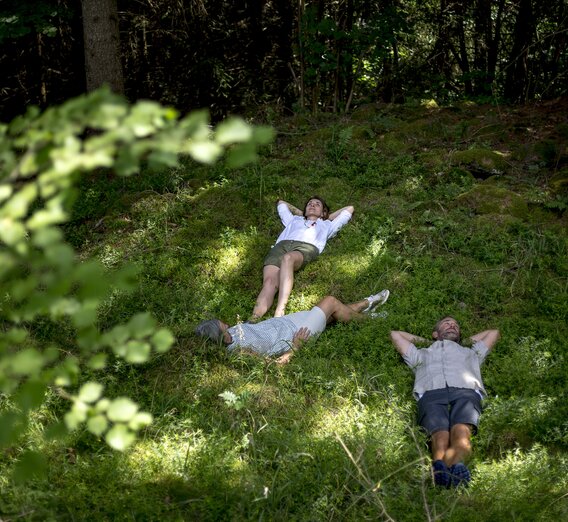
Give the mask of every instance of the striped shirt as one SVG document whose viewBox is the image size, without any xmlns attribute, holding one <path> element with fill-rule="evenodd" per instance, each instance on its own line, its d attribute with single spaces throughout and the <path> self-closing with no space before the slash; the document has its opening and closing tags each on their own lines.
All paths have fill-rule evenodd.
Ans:
<svg viewBox="0 0 568 522">
<path fill-rule="evenodd" d="M 246 347 L 259 354 L 267 356 L 276 356 L 289 351 L 292 347 L 292 340 L 298 328 L 294 322 L 285 316 L 281 317 L 271 318 L 255 324 L 241 323 L 231 327 L 227 330 L 231 336 L 233 342 L 226 347 L 230 351 L 240 348 Z"/>
</svg>

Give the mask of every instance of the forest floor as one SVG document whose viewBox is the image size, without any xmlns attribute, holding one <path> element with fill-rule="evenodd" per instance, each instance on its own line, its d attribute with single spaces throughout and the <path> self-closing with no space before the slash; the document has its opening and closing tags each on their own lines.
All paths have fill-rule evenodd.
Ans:
<svg viewBox="0 0 568 522">
<path fill-rule="evenodd" d="M 543 521 L 568 519 L 568 213 L 568 99 L 515 108 L 462 102 L 442 108 L 433 103 L 397 105 L 362 104 L 349 115 L 300 115 L 278 119 L 266 110 L 262 118 L 277 129 L 277 137 L 254 165 L 232 171 L 220 165 L 209 169 L 189 162 L 165 173 L 145 172 L 133 179 L 86 179 L 66 235 L 84 258 L 97 256 L 110 271 L 129 263 L 139 267 L 138 288 L 130 294 L 118 293 L 99 311 L 102 329 L 147 309 L 178 339 L 172 349 L 140 367 L 118 361 L 98 376 L 110 396 L 130 396 L 154 416 L 155 421 L 131 450 L 118 454 L 86 431 L 74 432 L 64 444 L 41 442 L 37 430 L 28 435 L 25 444 L 39 446 L 49 459 L 49 479 L 22 486 L 1 481 L 0 515 L 3 520 L 368 520 Z M 274 202 L 281 198 L 299 207 L 313 194 L 320 194 L 333 209 L 354 204 L 356 214 L 317 260 L 298 272 L 287 311 L 305 310 L 329 293 L 349 303 L 386 288 L 392 293 L 379 318 L 329 327 L 317 341 L 309 341 L 287 366 L 244 354 L 230 354 L 195 337 L 193 330 L 202 318 L 219 317 L 232 324 L 248 319 L 261 284 L 262 261 L 281 229 Z M 427 440 L 416 426 L 412 375 L 388 339 L 391 328 L 429 337 L 435 321 L 448 314 L 458 319 L 466 336 L 488 328 L 499 328 L 502 336 L 481 370 L 488 393 L 478 434 L 473 438 L 472 481 L 469 487 L 447 490 L 433 487 Z M 59 414 L 62 404 L 54 397 L 44 417 Z"/>
</svg>

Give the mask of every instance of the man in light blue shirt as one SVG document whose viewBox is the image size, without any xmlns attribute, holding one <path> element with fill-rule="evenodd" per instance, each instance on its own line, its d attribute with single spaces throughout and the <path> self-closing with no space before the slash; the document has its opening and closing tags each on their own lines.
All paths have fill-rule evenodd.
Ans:
<svg viewBox="0 0 568 522">
<path fill-rule="evenodd" d="M 432 336 L 436 340 L 429 348 L 417 349 L 414 343 L 427 342 L 424 338 L 401 331 L 391 331 L 391 339 L 406 363 L 415 373 L 414 395 L 418 402 L 418 421 L 431 438 L 431 446 L 435 484 L 446 487 L 467 484 L 471 478 L 469 470 L 463 462 L 471 453 L 471 435 L 476 432 L 481 409 L 481 399 L 486 396 L 480 373 L 480 367 L 487 355 L 499 338 L 499 330 L 486 330 L 470 337 L 473 344 L 470 349 L 460 345 L 461 335 L 459 324 L 453 317 L 445 317 L 436 324 Z"/>
<path fill-rule="evenodd" d="M 280 317 L 276 317 L 256 323 L 240 323 L 232 327 L 218 319 L 212 319 L 201 322 L 196 329 L 196 333 L 213 341 L 226 345 L 228 350 L 232 351 L 241 348 L 247 348 L 258 355 L 273 356 L 278 357 L 277 362 L 282 364 L 288 362 L 297 348 L 311 336 L 316 336 L 323 332 L 328 324 L 334 321 L 345 322 L 368 315 L 373 316 L 373 310 L 388 299 L 389 291 L 384 289 L 381 293 L 375 294 L 355 303 L 345 304 L 333 296 L 326 296 L 315 306 L 310 310 L 293 313 Z"/>
</svg>

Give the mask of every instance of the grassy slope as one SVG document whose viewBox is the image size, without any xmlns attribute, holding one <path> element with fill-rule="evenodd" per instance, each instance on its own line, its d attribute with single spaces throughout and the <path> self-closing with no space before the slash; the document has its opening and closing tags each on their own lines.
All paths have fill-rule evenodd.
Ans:
<svg viewBox="0 0 568 522">
<path fill-rule="evenodd" d="M 156 422 L 131 452 L 116 455 L 87 433 L 76 434 L 63 448 L 49 445 L 50 479 L 21 489 L 3 483 L 0 513 L 36 519 L 356 520 L 389 518 L 397 520 L 546 520 L 568 518 L 567 289 L 566 193 L 555 192 L 553 174 L 566 164 L 566 106 L 515 109 L 463 105 L 450 108 L 366 106 L 359 108 L 351 117 L 297 118 L 275 123 L 280 137 L 255 166 L 235 172 L 191 166 L 130 181 L 118 180 L 87 188 L 69 235 L 85 254 L 99 256 L 109 268 L 135 261 L 141 269 L 139 290 L 131 296 L 118 295 L 100 312 L 103 326 L 147 308 L 179 338 L 173 350 L 141 368 L 117 363 L 102 379 L 116 395 L 130 395 L 155 415 Z M 316 343 L 310 343 L 285 367 L 244 355 L 229 355 L 194 338 L 191 331 L 201 317 L 218 316 L 231 323 L 248 317 L 260 286 L 262 259 L 281 228 L 273 203 L 280 197 L 299 206 L 314 192 L 326 198 L 332 208 L 354 203 L 357 215 L 318 259 L 298 274 L 288 310 L 295 311 L 313 305 L 326 293 L 350 302 L 386 287 L 392 291 L 385 318 L 329 328 Z M 415 428 L 412 376 L 388 341 L 388 330 L 401 329 L 428 336 L 437 317 L 455 315 L 468 335 L 489 327 L 501 328 L 502 338 L 482 370 L 489 394 L 478 437 L 474 438 L 473 483 L 465 491 L 440 491 L 431 487 L 426 440 Z M 218 396 L 227 390 L 237 395 L 237 404 L 227 404 Z"/>
</svg>

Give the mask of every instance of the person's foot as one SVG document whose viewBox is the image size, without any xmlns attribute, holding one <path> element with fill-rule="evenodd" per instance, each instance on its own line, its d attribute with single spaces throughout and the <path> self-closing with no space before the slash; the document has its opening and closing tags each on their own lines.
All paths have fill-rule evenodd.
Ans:
<svg viewBox="0 0 568 522">
<path fill-rule="evenodd" d="M 449 469 L 443 460 L 438 460 L 432 463 L 432 469 L 434 477 L 434 483 L 438 486 L 446 488 L 449 488 L 451 484 L 450 470 Z"/>
<path fill-rule="evenodd" d="M 471 480 L 471 474 L 468 468 L 462 463 L 460 462 L 453 465 L 449 468 L 449 477 L 451 481 L 451 485 L 455 487 L 462 485 L 467 486 Z"/>
<path fill-rule="evenodd" d="M 274 315 L 274 317 L 281 317 L 285 315 L 285 310 L 276 309 Z"/>
<path fill-rule="evenodd" d="M 383 304 L 386 302 L 390 294 L 389 289 L 383 289 L 380 293 L 372 295 L 366 298 L 369 304 L 363 311 L 363 313 L 368 313 L 375 309 L 378 305 Z"/>
<path fill-rule="evenodd" d="M 250 324 L 254 324 L 258 323 L 261 319 L 261 317 L 257 316 L 253 314 L 254 315 L 251 315 L 245 323 Z"/>
</svg>

